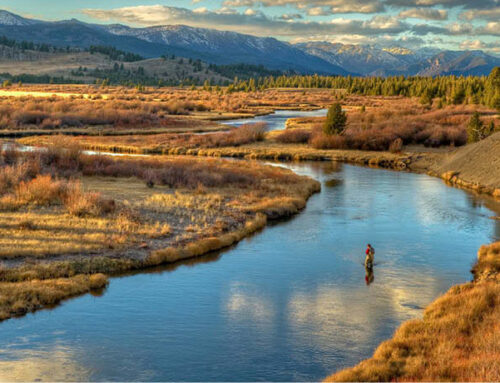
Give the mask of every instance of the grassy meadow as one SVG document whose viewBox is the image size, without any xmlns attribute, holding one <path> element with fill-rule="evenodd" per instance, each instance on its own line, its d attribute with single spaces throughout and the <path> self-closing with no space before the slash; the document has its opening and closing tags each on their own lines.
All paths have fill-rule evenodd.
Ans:
<svg viewBox="0 0 500 383">
<path fill-rule="evenodd" d="M 35 302 L 31 293 L 8 296 L 0 304 L 3 318 L 52 304 L 66 297 L 88 291 L 93 286 L 103 287 L 105 278 L 93 276 L 102 272 L 107 274 L 149 267 L 201 255 L 230 245 L 265 226 L 267 220 L 295 214 L 303 208 L 310 195 L 320 190 L 317 182 L 282 168 L 217 159 L 203 160 L 192 158 L 117 158 L 83 155 L 76 146 L 51 146 L 45 151 L 21 153 L 11 147 L 2 149 L 0 156 L 0 256 L 1 262 L 0 281 L 3 290 L 38 291 Z"/>
</svg>

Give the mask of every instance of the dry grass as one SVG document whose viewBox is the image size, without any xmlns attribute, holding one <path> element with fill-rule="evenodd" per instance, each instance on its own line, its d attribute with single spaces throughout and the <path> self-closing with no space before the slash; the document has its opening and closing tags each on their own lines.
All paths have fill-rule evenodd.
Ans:
<svg viewBox="0 0 500 383">
<path fill-rule="evenodd" d="M 348 118 L 346 129 L 341 136 L 329 137 L 324 135 L 321 128 L 324 118 L 298 118 L 290 120 L 286 127 L 292 132 L 298 129 L 310 131 L 312 136 L 309 142 L 314 147 L 320 149 L 350 149 L 383 151 L 388 150 L 398 142 L 397 146 L 416 144 L 428 147 L 453 146 L 457 147 L 467 144 L 466 125 L 473 113 L 477 110 L 481 113 L 485 123 L 497 120 L 496 125 L 500 124 L 494 110 L 472 105 L 448 106 L 441 109 L 421 106 L 416 100 L 405 98 L 357 97 L 351 96 L 345 100 Z M 371 106 L 364 111 L 354 107 L 355 103 Z"/>
<path fill-rule="evenodd" d="M 275 137 L 275 141 L 282 143 L 308 143 L 311 138 L 312 132 L 304 129 L 287 129 Z"/>
<path fill-rule="evenodd" d="M 53 304 L 65 297 L 77 295 L 89 290 L 87 276 L 96 273 L 114 273 L 140 269 L 196 256 L 231 245 L 264 226 L 268 217 L 273 218 L 294 214 L 304 207 L 308 197 L 319 189 L 319 183 L 285 169 L 253 163 L 213 159 L 207 160 L 172 157 L 158 159 L 120 158 L 81 155 L 78 148 L 63 149 L 53 147 L 38 153 L 16 153 L 9 151 L 0 153 L 0 258 L 10 267 L 0 268 L 0 292 L 5 291 L 1 319 Z M 12 291 L 25 292 L 26 296 L 19 296 Z M 264 201 L 273 201 L 262 206 L 257 205 Z"/>
<path fill-rule="evenodd" d="M 85 148 L 132 153 L 181 153 L 185 150 L 245 146 L 264 139 L 269 146 L 274 143 L 293 144 L 301 143 L 319 150 L 344 149 L 372 151 L 402 150 L 407 145 L 420 145 L 430 147 L 449 146 L 456 147 L 466 144 L 466 125 L 474 111 L 479 110 L 485 123 L 496 120 L 496 126 L 500 126 L 495 111 L 477 106 L 448 106 L 442 109 L 423 107 L 417 100 L 405 98 L 360 97 L 350 96 L 344 101 L 348 116 L 346 131 L 340 136 L 325 136 L 321 129 L 323 118 L 297 118 L 288 121 L 286 131 L 279 133 L 275 132 L 263 134 L 264 128 L 260 126 L 247 126 L 224 133 L 216 133 L 201 135 L 192 134 L 164 133 L 149 135 L 137 134 L 113 137 L 99 136 L 76 137 L 72 139 L 81 143 Z M 36 137 L 20 140 L 24 143 L 34 145 L 42 145 L 55 139 L 48 137 Z M 269 94 L 263 92 L 261 104 L 265 104 Z M 364 112 L 360 110 L 359 105 L 370 105 Z M 300 108 L 305 109 L 308 104 L 301 104 Z M 275 108 L 276 104 L 270 103 L 270 107 Z M 252 113 L 258 113 L 259 109 L 254 109 Z M 301 95 L 306 101 L 308 96 Z M 316 107 L 317 103 L 308 105 Z M 210 97 L 204 101 L 209 102 Z"/>
<path fill-rule="evenodd" d="M 500 282 L 500 242 L 489 245 L 485 245 L 481 247 L 478 253 L 478 260 L 472 270 L 475 280 L 485 280 L 491 279 L 496 280 Z"/>
<path fill-rule="evenodd" d="M 341 371 L 329 377 L 326 381 L 500 381 L 500 339 L 498 335 L 500 331 L 500 287 L 498 276 L 500 253 L 500 242 L 489 246 L 483 246 L 479 251 L 477 264 L 474 268 L 475 282 L 465 284 L 453 287 L 444 295 L 431 304 L 425 311 L 422 319 L 406 322 L 397 330 L 392 339 L 381 344 L 374 353 L 373 357 L 352 368 Z"/>
<path fill-rule="evenodd" d="M 14 134 L 24 136 L 55 133 L 108 135 L 127 134 L 148 134 L 171 131 L 176 132 L 203 131 L 226 128 L 206 121 L 268 113 L 275 109 L 306 109 L 324 107 L 334 99 L 328 90 L 310 90 L 306 93 L 293 90 L 269 90 L 262 92 L 229 94 L 225 91 L 210 91 L 173 88 L 149 89 L 142 91 L 120 87 L 110 87 L 103 89 L 93 86 L 81 86 L 33 85 L 11 90 L 0 94 L 0 131 L 5 135 Z"/>
<path fill-rule="evenodd" d="M 102 274 L 95 274 L 91 275 L 79 275 L 75 277 L 45 280 L 33 280 L 21 282 L 11 283 L 0 282 L 0 321 L 11 317 L 18 316 L 46 307 L 52 307 L 64 299 L 83 294 L 91 291 L 105 288 L 108 283 L 107 277 Z"/>
</svg>

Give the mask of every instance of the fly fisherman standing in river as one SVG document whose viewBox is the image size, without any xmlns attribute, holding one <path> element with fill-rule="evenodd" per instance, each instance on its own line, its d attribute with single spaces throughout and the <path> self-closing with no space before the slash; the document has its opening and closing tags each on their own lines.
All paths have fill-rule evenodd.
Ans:
<svg viewBox="0 0 500 383">
<path fill-rule="evenodd" d="M 368 244 L 365 253 L 366 253 L 365 264 L 365 268 L 372 269 L 374 264 L 374 259 L 375 249 L 370 245 L 372 244 Z"/>
</svg>

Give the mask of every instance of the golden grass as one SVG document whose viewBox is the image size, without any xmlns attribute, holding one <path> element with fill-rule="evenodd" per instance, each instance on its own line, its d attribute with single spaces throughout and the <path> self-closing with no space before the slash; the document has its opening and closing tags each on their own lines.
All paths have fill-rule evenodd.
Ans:
<svg viewBox="0 0 500 383">
<path fill-rule="evenodd" d="M 185 246 L 180 248 L 171 247 L 153 252 L 146 260 L 146 264 L 150 266 L 155 266 L 166 263 L 170 263 L 185 259 L 201 256 L 209 252 L 221 249 L 232 245 L 244 238 L 263 228 L 266 224 L 268 218 L 263 214 L 257 214 L 254 219 L 247 221 L 243 227 L 234 231 L 214 237 L 205 238 L 192 242 Z"/>
<path fill-rule="evenodd" d="M 0 320 L 53 304 L 66 297 L 86 293 L 97 278 L 87 279 L 89 275 L 100 273 L 110 274 L 137 270 L 199 256 L 231 245 L 265 226 L 268 218 L 277 218 L 297 213 L 305 204 L 310 195 L 320 189 L 318 181 L 296 175 L 290 170 L 254 163 L 212 159 L 164 158 L 147 162 L 139 159 L 126 159 L 112 160 L 108 158 L 77 156 L 67 152 L 61 157 L 44 154 L 43 159 L 37 162 L 27 154 L 28 162 L 7 152 L 1 157 L 5 163 L 0 167 L 2 202 L 0 206 L 0 259 L 4 260 L 5 266 L 0 268 L 0 294 L 5 293 Z M 75 177 L 69 180 L 35 172 L 46 171 L 45 161 L 51 158 L 51 171 L 58 174 Z M 90 174 L 108 174 L 108 176 L 82 176 L 77 169 Z M 132 172 L 143 178 L 128 177 Z M 148 175 L 155 181 L 150 183 Z"/>
<path fill-rule="evenodd" d="M 500 293 L 499 273 L 500 242 L 492 245 L 482 247 L 478 254 L 478 263 L 474 269 L 475 281 L 451 288 L 446 294 L 436 300 L 425 310 L 423 318 L 406 322 L 397 330 L 392 339 L 381 344 L 374 353 L 373 357 L 352 368 L 346 369 L 328 377 L 325 381 L 500 381 L 500 375 Z"/>
<path fill-rule="evenodd" d="M 62 207 L 53 207 L 49 208 L 31 209 L 11 212 L 5 211 L 0 213 L 0 258 L 26 257 L 37 258 L 57 255 L 78 254 L 104 249 L 119 248 L 138 240 L 134 236 L 134 231 L 126 230 L 124 223 L 109 217 L 98 218 L 90 217 L 76 217 L 66 213 Z"/>
<path fill-rule="evenodd" d="M 495 280 L 500 282 L 500 242 L 499 242 L 488 245 L 485 245 L 481 247 L 478 253 L 478 260 L 472 270 L 475 280 Z"/>
<path fill-rule="evenodd" d="M 14 316 L 20 316 L 38 309 L 55 305 L 64 299 L 82 294 L 90 291 L 104 288 L 108 283 L 107 277 L 102 274 L 95 274 L 91 275 L 79 275 L 74 277 L 45 280 L 35 280 L 13 283 L 0 282 L 0 320 L 4 320 Z"/>
</svg>

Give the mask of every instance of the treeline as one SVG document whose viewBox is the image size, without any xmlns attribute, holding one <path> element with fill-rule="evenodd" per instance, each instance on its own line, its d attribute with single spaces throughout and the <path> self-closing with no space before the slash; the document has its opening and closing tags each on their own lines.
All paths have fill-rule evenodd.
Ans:
<svg viewBox="0 0 500 383">
<path fill-rule="evenodd" d="M 80 84 L 84 82 L 76 80 L 71 79 L 61 76 L 39 75 L 29 74 L 25 74 L 13 75 L 9 73 L 0 73 L 0 78 L 4 83 L 4 87 L 14 83 L 23 84 L 21 83 L 36 84 Z"/>
<path fill-rule="evenodd" d="M 75 77 L 89 78 L 96 78 L 95 83 L 102 86 L 113 85 L 118 85 L 130 87 L 137 87 L 154 86 L 158 87 L 169 86 L 199 86 L 207 82 L 195 75 L 189 75 L 182 73 L 181 80 L 177 76 L 169 78 L 165 72 L 163 76 L 152 75 L 148 74 L 142 66 L 128 69 L 124 67 L 123 63 L 119 64 L 115 63 L 113 67 L 108 69 L 102 69 L 98 68 L 92 69 L 85 67 L 80 67 L 76 70 L 71 70 L 71 75 Z M 231 81 L 215 81 L 215 78 L 208 81 L 208 85 L 226 85 Z"/>
<path fill-rule="evenodd" d="M 112 60 L 126 62 L 134 62 L 144 60 L 144 57 L 130 52 L 126 52 L 115 48 L 111 46 L 98 46 L 90 45 L 89 50 L 90 54 L 99 53 L 106 55 Z"/>
<path fill-rule="evenodd" d="M 126 62 L 132 62 L 144 60 L 144 57 L 133 53 L 120 50 L 110 46 L 91 45 L 88 49 L 68 46 L 64 47 L 55 46 L 50 44 L 42 43 L 37 43 L 30 41 L 19 41 L 14 39 L 10 39 L 5 36 L 0 36 L 0 46 L 5 46 L 23 51 L 27 50 L 40 52 L 55 53 L 64 53 L 88 51 L 92 54 L 96 53 L 100 53 L 107 56 L 112 60 Z"/>
<path fill-rule="evenodd" d="M 226 78 L 239 78 L 243 79 L 258 78 L 269 77 L 273 76 L 276 77 L 286 75 L 292 75 L 296 73 L 288 73 L 278 70 L 272 70 L 267 68 L 262 65 L 256 65 L 240 63 L 241 64 L 218 65 L 214 64 L 210 64 L 207 68 L 214 72 L 215 72 Z"/>
<path fill-rule="evenodd" d="M 0 45 L 18 49 L 22 51 L 27 50 L 42 52 L 52 53 L 73 52 L 77 52 L 81 50 L 78 48 L 68 46 L 64 47 L 56 47 L 56 46 L 44 43 L 36 43 L 29 41 L 19 41 L 12 39 L 10 39 L 5 36 L 0 36 Z"/>
<path fill-rule="evenodd" d="M 305 76 L 274 76 L 255 78 L 244 80 L 236 79 L 229 87 L 229 91 L 247 91 L 262 90 L 272 88 L 313 88 L 344 89 L 350 94 L 381 96 L 393 96 L 420 97 L 422 104 L 431 103 L 435 98 L 439 98 L 441 103 L 452 104 L 480 104 L 495 108 L 500 109 L 500 67 L 495 67 L 489 76 L 475 76 L 407 77 L 401 76 L 382 78 L 384 77 L 321 76 L 317 75 Z"/>
</svg>

